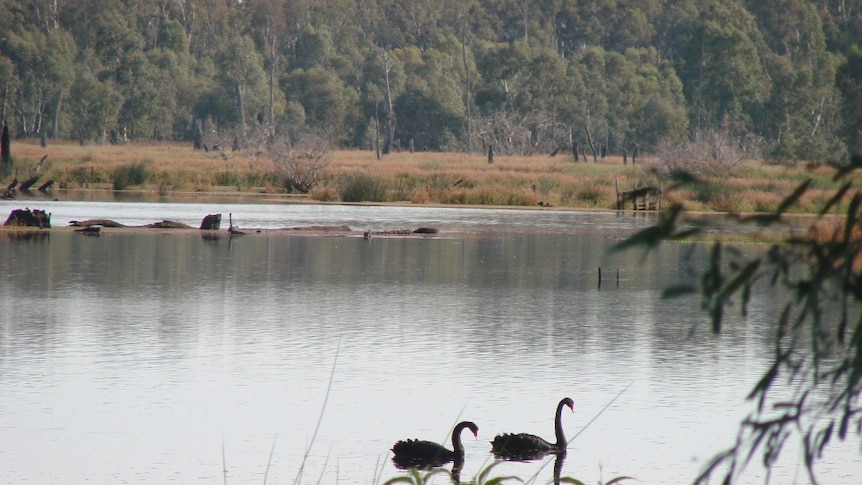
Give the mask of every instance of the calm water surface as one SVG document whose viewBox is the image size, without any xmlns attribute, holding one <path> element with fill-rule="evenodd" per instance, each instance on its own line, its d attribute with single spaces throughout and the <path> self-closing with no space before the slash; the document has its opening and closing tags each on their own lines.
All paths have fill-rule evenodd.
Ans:
<svg viewBox="0 0 862 485">
<path fill-rule="evenodd" d="M 238 238 L 205 239 L 196 235 L 105 235 L 94 237 L 56 232 L 44 237 L 22 238 L 0 232 L 0 394 L 0 483 L 265 483 L 373 484 L 398 475 L 388 450 L 400 438 L 422 438 L 446 443 L 454 423 L 466 418 L 480 425 L 478 441 L 465 434 L 466 462 L 461 478 L 466 481 L 491 462 L 488 443 L 497 432 L 531 432 L 553 439 L 553 410 L 561 397 L 573 397 L 576 413 L 564 414 L 563 426 L 572 441 L 562 474 L 590 483 L 626 474 L 646 483 L 688 483 L 715 453 L 730 445 L 746 408 L 744 398 L 767 360 L 775 294 L 755 294 L 749 318 L 733 322 L 723 336 L 710 335 L 696 300 L 667 302 L 658 297 L 663 286 L 693 279 L 706 260 L 703 249 L 671 244 L 652 254 L 607 252 L 619 236 L 649 223 L 647 219 L 600 213 L 262 204 L 225 205 L 47 201 L 36 206 L 50 211 L 57 227 L 71 220 L 106 217 L 131 225 L 169 219 L 197 225 L 206 213 L 231 213 L 241 227 L 274 228 L 343 223 L 357 229 L 385 230 L 432 226 L 443 231 L 435 238 L 290 237 L 263 232 Z M 829 456 L 820 471 L 825 483 L 855 483 L 862 472 L 857 451 Z M 546 483 L 552 478 L 550 462 L 500 464 L 494 471 Z M 772 483 L 808 483 L 800 459 L 791 451 Z M 750 482 L 763 482 L 756 464 Z M 3 214 L 19 206 L 2 202 Z M 598 267 L 606 276 L 598 285 Z"/>
</svg>

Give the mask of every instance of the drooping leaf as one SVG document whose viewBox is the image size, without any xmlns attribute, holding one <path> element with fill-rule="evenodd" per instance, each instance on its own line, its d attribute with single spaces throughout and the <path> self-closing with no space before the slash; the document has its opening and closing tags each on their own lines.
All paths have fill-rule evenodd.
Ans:
<svg viewBox="0 0 862 485">
<path fill-rule="evenodd" d="M 524 484 L 523 480 L 518 477 L 514 476 L 505 476 L 503 477 L 497 477 L 490 479 L 484 483 L 487 485 L 498 485 L 507 481 L 516 481 Z"/>
<path fill-rule="evenodd" d="M 682 210 L 681 205 L 673 205 L 664 213 L 660 217 L 656 224 L 640 231 L 622 241 L 611 248 L 611 252 L 619 252 L 634 247 L 643 247 L 648 249 L 656 247 L 661 241 L 672 238 L 676 229 L 677 219 Z"/>
<path fill-rule="evenodd" d="M 605 483 L 607 484 L 604 485 L 614 485 L 623 481 L 624 480 L 635 480 L 634 478 L 625 476 L 620 476 L 622 477 L 617 477 Z"/>
<path fill-rule="evenodd" d="M 795 204 L 808 189 L 812 183 L 812 179 L 807 179 L 794 190 L 789 196 L 784 199 L 776 210 L 776 214 L 780 215 L 787 211 L 791 206 Z"/>
<path fill-rule="evenodd" d="M 583 482 L 574 478 L 568 477 L 562 477 L 559 479 L 559 483 L 563 483 L 579 485 L 587 485 Z"/>
<path fill-rule="evenodd" d="M 852 187 L 852 183 L 848 182 L 838 189 L 834 195 L 827 201 L 818 213 L 819 216 L 822 216 L 826 214 L 837 204 L 844 198 L 846 194 Z"/>
</svg>

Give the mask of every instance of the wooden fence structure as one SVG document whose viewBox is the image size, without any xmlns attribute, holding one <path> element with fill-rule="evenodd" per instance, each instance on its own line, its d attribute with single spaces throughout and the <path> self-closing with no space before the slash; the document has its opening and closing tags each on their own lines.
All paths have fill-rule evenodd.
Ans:
<svg viewBox="0 0 862 485">
<path fill-rule="evenodd" d="M 631 190 L 625 191 L 620 191 L 619 182 L 615 180 L 617 210 L 623 210 L 625 205 L 631 201 L 631 210 L 636 211 L 662 211 L 662 182 L 658 188 L 650 186 L 635 187 Z"/>
</svg>

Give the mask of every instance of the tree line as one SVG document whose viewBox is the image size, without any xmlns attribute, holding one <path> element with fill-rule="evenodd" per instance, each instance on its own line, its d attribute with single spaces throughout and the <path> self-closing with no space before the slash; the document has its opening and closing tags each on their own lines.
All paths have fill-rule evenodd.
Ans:
<svg viewBox="0 0 862 485">
<path fill-rule="evenodd" d="M 459 151 L 528 154 L 582 146 L 595 152 L 628 153 L 720 135 L 748 153 L 779 160 L 841 159 L 862 147 L 862 0 L 364 0 L 0 0 L 0 89 L 2 116 L 16 137 L 79 139 L 80 143 L 134 140 L 194 141 L 201 149 L 228 143 L 235 148 L 253 148 L 274 137 L 313 134 L 341 147 Z"/>
</svg>

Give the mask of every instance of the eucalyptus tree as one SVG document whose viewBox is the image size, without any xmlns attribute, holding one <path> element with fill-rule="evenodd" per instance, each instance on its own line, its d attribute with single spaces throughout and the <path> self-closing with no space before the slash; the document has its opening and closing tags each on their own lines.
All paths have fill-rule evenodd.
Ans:
<svg viewBox="0 0 862 485">
<path fill-rule="evenodd" d="M 839 61 L 837 56 L 828 52 L 820 18 L 815 6 L 803 0 L 777 0 L 767 8 L 756 2 L 750 2 L 748 8 L 755 16 L 769 50 L 763 56 L 766 72 L 772 82 L 768 103 L 758 118 L 765 137 L 777 148 L 773 152 L 781 158 L 814 160 L 828 158 L 843 151 L 836 148 L 840 97 L 835 85 L 835 77 Z"/>
<path fill-rule="evenodd" d="M 689 121 L 682 84 L 669 61 L 656 64 L 644 61 L 639 68 L 639 80 L 640 90 L 639 103 L 632 115 L 628 148 L 632 151 L 636 145 L 648 150 L 654 150 L 661 142 L 679 143 L 685 140 L 689 131 Z"/>
<path fill-rule="evenodd" d="M 542 85 L 543 69 L 542 60 L 549 61 L 548 71 L 554 71 L 557 65 L 557 55 L 525 41 L 519 40 L 512 43 L 478 43 L 475 53 L 479 80 L 476 84 L 474 99 L 482 120 L 482 126 L 477 128 L 477 134 L 485 144 L 494 144 L 498 153 L 510 152 L 524 154 L 529 152 L 537 114 L 544 116 L 544 106 L 536 96 L 540 91 L 545 89 Z"/>
<path fill-rule="evenodd" d="M 0 57 L 0 119 L 7 120 L 7 112 L 11 103 L 14 99 L 18 86 L 18 79 L 15 72 L 16 68 L 15 64 L 7 57 L 4 55 Z"/>
<path fill-rule="evenodd" d="M 838 69 L 836 83 L 844 101 L 842 113 L 844 121 L 843 139 L 850 151 L 856 153 L 862 152 L 862 45 L 855 44 L 847 51 L 847 61 Z"/>
<path fill-rule="evenodd" d="M 459 66 L 463 63 L 460 41 L 453 35 L 437 35 L 435 47 L 423 51 L 413 46 L 393 51 L 393 57 L 397 59 L 404 73 L 405 89 L 395 100 L 394 112 L 399 121 L 398 136 L 403 143 L 409 143 L 411 139 L 418 148 L 459 150 L 464 144 L 464 70 Z"/>
<path fill-rule="evenodd" d="M 237 6 L 221 0 L 185 0 L 184 13 L 185 19 L 183 23 L 186 30 L 189 44 L 189 51 L 196 56 L 208 56 L 213 58 L 221 52 L 224 41 L 234 30 L 233 25 Z M 175 0 L 179 3 L 184 0 Z"/>
<path fill-rule="evenodd" d="M 177 92 L 175 77 L 177 72 L 176 57 L 158 49 L 147 52 L 131 52 L 125 55 L 115 70 L 117 86 L 124 99 L 118 122 L 119 129 L 127 136 L 133 139 L 141 138 L 160 139 L 173 134 L 173 121 L 176 110 Z"/>
<path fill-rule="evenodd" d="M 105 141 L 107 131 L 115 127 L 121 106 L 122 99 L 116 87 L 116 83 L 113 76 L 107 75 L 110 71 L 104 69 L 95 53 L 91 51 L 84 51 L 76 66 L 75 78 L 71 87 L 67 104 L 72 124 L 72 128 L 69 133 L 72 137 L 77 138 L 82 145 L 89 141 Z"/>
<path fill-rule="evenodd" d="M 662 2 L 655 0 L 581 0 L 570 1 L 556 0 L 552 2 L 541 2 L 541 8 L 549 23 L 553 22 L 556 43 L 562 55 L 569 57 L 589 47 L 601 47 L 606 50 L 621 52 L 628 48 L 651 46 L 656 35 L 655 23 L 662 11 Z"/>
<path fill-rule="evenodd" d="M 279 92 L 278 79 L 281 72 L 285 54 L 290 49 L 294 47 L 307 21 L 301 10 L 308 7 L 305 2 L 295 1 L 286 2 L 279 0 L 252 0 L 247 3 L 247 7 L 251 13 L 251 29 L 262 48 L 267 72 L 268 98 L 266 116 L 268 125 L 274 125 L 276 118 L 276 107 L 281 105 L 281 112 L 284 108 L 283 93 Z"/>
<path fill-rule="evenodd" d="M 751 115 L 762 110 L 770 88 L 770 81 L 763 68 L 761 54 L 765 47 L 753 16 L 738 3 L 715 0 L 702 0 L 696 3 L 696 16 L 678 24 L 681 31 L 674 33 L 681 45 L 677 63 L 677 72 L 683 82 L 690 113 L 692 137 L 696 139 L 700 131 L 723 129 L 735 135 L 758 131 Z"/>
<path fill-rule="evenodd" d="M 562 96 L 566 88 L 566 61 L 551 47 L 539 46 L 532 42 L 531 48 L 520 77 L 519 90 L 514 93 L 513 104 L 515 111 L 527 121 L 524 126 L 528 132 L 527 144 L 531 147 L 527 152 L 537 149 L 550 152 L 570 137 L 570 121 L 559 116 Z"/>
<path fill-rule="evenodd" d="M 581 116 L 580 122 L 575 124 L 580 128 L 581 138 L 586 140 L 591 152 L 595 162 L 599 153 L 598 140 L 607 138 L 609 126 L 608 122 L 610 114 L 609 98 L 610 80 L 605 76 L 605 72 L 608 53 L 600 47 L 587 48 L 579 60 L 583 70 L 585 109 Z"/>
<path fill-rule="evenodd" d="M 355 90 L 345 84 L 330 70 L 319 67 L 312 67 L 307 70 L 301 69 L 296 69 L 286 76 L 284 83 L 284 90 L 287 94 L 288 98 L 302 105 L 306 131 L 316 134 L 329 141 L 343 143 L 349 141 L 352 137 L 350 131 L 355 125 L 351 119 L 357 111 L 358 95 Z M 293 132 L 297 131 L 296 127 L 292 127 Z"/>
<path fill-rule="evenodd" d="M 8 1 L 0 9 L 0 28 L 4 33 L 0 42 L 0 52 L 15 66 L 11 73 L 18 78 L 15 83 L 5 83 L 5 96 L 6 108 L 13 108 L 10 118 L 13 131 L 20 135 L 44 134 L 48 127 L 51 112 L 57 114 L 61 105 L 63 89 L 68 87 L 72 61 L 76 53 L 74 41 L 59 26 L 53 13 L 46 11 L 42 12 L 39 7 L 47 7 L 39 2 L 30 3 Z M 14 86 L 15 91 L 7 91 Z"/>
<path fill-rule="evenodd" d="M 261 110 L 266 106 L 267 92 L 266 74 L 263 69 L 263 60 L 259 52 L 255 49 L 253 40 L 248 35 L 233 35 L 227 42 L 221 54 L 221 59 L 219 76 L 224 90 L 231 93 L 233 98 L 238 128 L 238 141 L 244 145 L 248 132 L 248 108 Z"/>
</svg>

